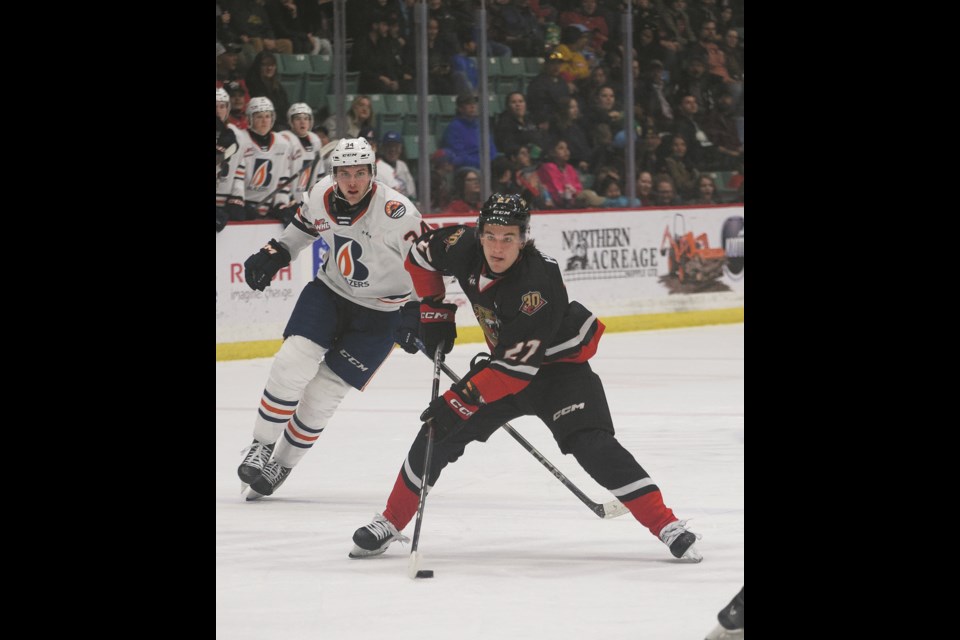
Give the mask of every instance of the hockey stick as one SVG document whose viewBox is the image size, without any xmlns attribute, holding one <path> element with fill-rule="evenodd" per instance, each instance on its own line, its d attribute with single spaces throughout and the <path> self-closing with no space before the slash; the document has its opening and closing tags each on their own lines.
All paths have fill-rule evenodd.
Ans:
<svg viewBox="0 0 960 640">
<path fill-rule="evenodd" d="M 581 501 L 599 517 L 605 519 L 615 518 L 630 512 L 618 499 L 603 503 L 598 503 L 592 500 L 583 492 L 508 423 L 501 426 L 510 435 L 524 448 L 529 452 Z M 439 366 L 448 377 L 455 383 L 461 380 L 442 360 Z M 418 339 L 416 343 L 421 352 L 427 355 L 423 343 Z"/>
<path fill-rule="evenodd" d="M 418 546 L 426 497 L 434 440 L 434 424 L 432 419 L 427 421 L 427 440 L 425 456 L 424 469 L 421 479 L 420 494 L 414 534 L 412 539 L 410 556 L 408 566 L 408 577 L 413 578 L 432 578 L 435 573 L 431 570 L 420 570 L 420 565 L 422 561 L 422 556 L 418 551 Z M 434 367 L 431 396 L 431 403 L 438 398 L 440 370 L 443 365 L 443 342 L 441 341 L 437 348 L 434 358 Z"/>
</svg>

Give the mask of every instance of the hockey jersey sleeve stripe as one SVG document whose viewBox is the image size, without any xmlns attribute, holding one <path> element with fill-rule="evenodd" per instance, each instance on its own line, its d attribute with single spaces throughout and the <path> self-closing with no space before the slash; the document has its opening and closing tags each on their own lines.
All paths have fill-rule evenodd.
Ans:
<svg viewBox="0 0 960 640">
<path fill-rule="evenodd" d="M 417 294 L 421 298 L 445 295 L 446 290 L 441 273 L 428 264 L 424 265 L 425 261 L 414 245 L 410 251 L 404 263 L 404 267 L 410 275 Z"/>
<path fill-rule="evenodd" d="M 546 357 L 552 356 L 559 353 L 580 345 L 584 340 L 598 318 L 593 313 L 584 323 L 581 327 L 577 335 L 566 341 L 548 348 L 545 353 Z"/>
<path fill-rule="evenodd" d="M 517 365 L 508 363 L 502 360 L 491 360 L 488 366 L 494 366 L 508 371 L 526 375 L 532 377 L 536 375 L 540 368 L 527 365 Z"/>
<path fill-rule="evenodd" d="M 565 351 L 544 359 L 544 363 L 571 362 L 585 362 L 594 356 L 597 350 L 599 341 L 605 329 L 605 325 L 597 319 L 581 342 L 581 343 Z"/>
<path fill-rule="evenodd" d="M 531 379 L 521 379 L 500 371 L 495 370 L 488 366 L 472 377 L 471 381 L 479 392 L 484 403 L 492 403 L 506 396 L 516 394 L 523 390 L 529 383 Z"/>
<path fill-rule="evenodd" d="M 310 235 L 312 237 L 318 237 L 319 233 L 315 229 L 312 224 L 308 222 L 302 217 L 298 207 L 298 210 L 291 223 L 299 230 Z"/>
</svg>

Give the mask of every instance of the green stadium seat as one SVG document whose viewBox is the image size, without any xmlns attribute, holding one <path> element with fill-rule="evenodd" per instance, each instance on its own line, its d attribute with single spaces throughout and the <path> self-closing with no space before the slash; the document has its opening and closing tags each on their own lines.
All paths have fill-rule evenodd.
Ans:
<svg viewBox="0 0 960 640">
<path fill-rule="evenodd" d="M 456 95 L 437 95 L 436 97 L 438 101 L 439 110 L 439 114 L 442 115 L 455 116 L 457 112 L 456 105 Z"/>
</svg>

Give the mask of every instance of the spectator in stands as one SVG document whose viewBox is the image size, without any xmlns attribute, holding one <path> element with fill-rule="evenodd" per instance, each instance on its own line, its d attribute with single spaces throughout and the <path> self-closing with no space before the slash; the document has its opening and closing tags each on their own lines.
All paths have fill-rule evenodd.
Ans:
<svg viewBox="0 0 960 640">
<path fill-rule="evenodd" d="M 593 52 L 601 52 L 611 34 L 607 21 L 602 11 L 598 10 L 597 0 L 580 0 L 578 8 L 560 13 L 559 26 L 564 27 L 576 24 L 584 26 L 592 35 L 589 45 Z"/>
<path fill-rule="evenodd" d="M 387 40 L 388 47 L 400 70 L 400 84 L 399 93 L 406 94 L 416 93 L 414 71 L 416 64 L 416 48 L 413 39 L 407 40 L 401 34 L 401 23 L 396 12 L 390 12 L 388 22 L 389 28 Z"/>
<path fill-rule="evenodd" d="M 706 65 L 702 58 L 694 55 L 687 59 L 681 72 L 678 77 L 672 91 L 674 96 L 692 95 L 697 99 L 697 103 L 704 113 L 708 112 L 713 109 L 716 101 L 716 95 L 725 88 L 724 84 L 717 76 L 706 73 Z"/>
<path fill-rule="evenodd" d="M 568 163 L 570 153 L 566 140 L 560 139 L 551 147 L 548 161 L 542 163 L 538 172 L 540 180 L 544 187 L 550 194 L 552 200 L 558 208 L 570 208 L 574 206 L 576 196 L 583 190 L 582 184 L 574 167 Z"/>
<path fill-rule="evenodd" d="M 438 53 L 430 53 L 428 60 L 428 93 L 436 95 L 450 95 L 457 94 L 457 83 L 452 74 L 451 66 L 448 58 Z"/>
<path fill-rule="evenodd" d="M 734 111 L 734 97 L 727 91 L 723 91 L 719 94 L 717 107 L 703 118 L 703 131 L 716 148 L 716 157 L 715 169 L 723 171 L 734 171 L 743 158 L 743 145 L 739 137 L 736 117 Z"/>
<path fill-rule="evenodd" d="M 482 202 L 481 193 L 480 174 L 479 170 L 473 167 L 462 167 L 456 171 L 454 179 L 454 200 L 444 209 L 444 213 L 455 214 L 479 214 L 479 209 Z"/>
<path fill-rule="evenodd" d="M 403 144 L 402 137 L 397 131 L 389 131 L 384 134 L 377 162 L 377 179 L 392 187 L 412 200 L 416 201 L 416 185 L 408 166 L 400 157 L 403 151 Z"/>
<path fill-rule="evenodd" d="M 247 93 L 242 85 L 238 82 L 227 82 L 224 87 L 230 97 L 229 114 L 228 118 L 226 122 L 235 126 L 239 129 L 247 129 L 249 125 L 245 111 L 248 101 Z"/>
<path fill-rule="evenodd" d="M 633 20 L 634 32 L 635 36 L 634 41 L 634 46 L 639 48 L 638 31 L 651 28 L 656 32 L 661 19 L 659 11 L 653 0 L 635 0 L 633 3 L 633 9 L 634 13 Z"/>
<path fill-rule="evenodd" d="M 558 110 L 551 122 L 549 134 L 551 141 L 562 139 L 566 141 L 569 151 L 569 163 L 573 165 L 579 173 L 587 173 L 591 172 L 591 160 L 593 153 L 593 147 L 591 143 L 591 137 L 581 116 L 578 101 L 572 97 L 568 99 L 566 105 Z"/>
<path fill-rule="evenodd" d="M 673 93 L 665 79 L 663 62 L 656 60 L 651 60 L 646 69 L 641 69 L 641 86 L 636 101 L 642 105 L 646 114 L 652 118 L 657 129 L 663 131 L 669 130 L 673 127 L 675 114 L 672 104 Z"/>
<path fill-rule="evenodd" d="M 677 195 L 676 188 L 671 177 L 665 174 L 658 174 L 655 178 L 654 206 L 674 206 L 684 204 L 683 200 Z"/>
<path fill-rule="evenodd" d="M 358 91 L 363 93 L 382 94 L 395 94 L 400 91 L 401 71 L 398 61 L 393 56 L 394 51 L 389 40 L 389 25 L 387 15 L 375 11 L 368 20 L 368 34 L 353 44 L 348 67 L 352 71 L 359 72 Z"/>
<path fill-rule="evenodd" d="M 231 4 L 232 10 L 231 28 L 239 34 L 242 42 L 251 46 L 254 54 L 259 54 L 262 50 L 288 54 L 293 53 L 293 43 L 288 39 L 277 37 L 267 9 L 266 0 L 232 0 Z"/>
<path fill-rule="evenodd" d="M 441 33 L 439 21 L 435 18 L 430 17 L 427 23 L 427 47 L 428 55 L 436 55 L 449 63 L 450 57 L 459 51 L 459 44 L 454 33 L 449 36 Z"/>
<path fill-rule="evenodd" d="M 728 88 L 733 95 L 736 103 L 739 99 L 742 86 L 740 81 L 733 78 L 727 64 L 726 55 L 718 43 L 716 32 L 716 21 L 708 20 L 703 23 L 700 32 L 698 42 L 690 47 L 689 53 L 690 57 L 699 57 L 705 62 L 708 74 L 715 76 Z"/>
<path fill-rule="evenodd" d="M 332 140 L 347 137 L 357 137 L 362 129 L 367 130 L 373 127 L 376 118 L 369 95 L 358 95 L 353 100 L 350 107 L 346 113 L 346 131 L 341 134 L 337 131 L 336 114 L 332 115 L 325 120 L 324 125 L 327 129 Z"/>
<path fill-rule="evenodd" d="M 686 0 L 668 0 L 666 10 L 661 13 L 659 40 L 660 44 L 673 54 L 668 60 L 671 64 L 667 68 L 673 76 L 679 69 L 674 65 L 682 60 L 686 55 L 687 49 L 696 42 L 696 33 L 692 28 L 690 18 L 686 11 Z"/>
<path fill-rule="evenodd" d="M 278 79 L 276 55 L 265 48 L 257 54 L 247 74 L 246 82 L 251 98 L 258 97 L 264 97 L 269 98 L 276 112 L 280 114 L 286 114 L 290 106 L 290 102 L 285 89 Z M 284 117 L 279 117 L 273 126 L 275 131 L 288 130 L 289 126 Z"/>
<path fill-rule="evenodd" d="M 298 54 L 319 54 L 321 47 L 320 39 L 313 36 L 310 32 L 304 20 L 300 17 L 297 5 L 294 0 L 267 0 L 267 10 L 277 38 L 291 40 L 293 53 Z M 330 54 L 330 43 L 327 42 L 327 54 Z"/>
<path fill-rule="evenodd" d="M 603 86 L 610 84 L 610 70 L 605 64 L 601 63 L 591 69 L 589 76 L 585 79 L 578 82 L 578 90 L 575 95 L 579 103 L 581 115 L 589 110 L 590 104 L 590 97 Z"/>
<path fill-rule="evenodd" d="M 721 204 L 722 200 L 719 198 L 718 191 L 715 179 L 711 175 L 703 174 L 697 180 L 696 193 L 696 197 L 688 201 L 688 204 L 710 205 Z"/>
<path fill-rule="evenodd" d="M 686 139 L 681 134 L 675 134 L 670 143 L 671 153 L 661 161 L 657 171 L 668 174 L 673 180 L 675 189 L 685 201 L 696 197 L 696 181 L 699 176 L 698 170 L 687 156 L 688 145 Z"/>
<path fill-rule="evenodd" d="M 663 68 L 663 61 L 667 61 L 672 69 L 677 66 L 676 55 L 665 47 L 659 41 L 659 32 L 656 26 L 645 26 L 636 30 L 635 43 L 636 55 L 635 59 L 640 63 L 641 70 L 648 68 L 650 63 L 655 60 L 659 62 Z"/>
<path fill-rule="evenodd" d="M 430 160 L 431 213 L 444 211 L 454 198 L 454 168 L 448 157 L 437 155 Z"/>
<path fill-rule="evenodd" d="M 612 136 L 624 126 L 624 116 L 618 105 L 614 87 L 607 85 L 598 89 L 591 99 L 591 105 L 586 117 L 594 131 L 601 126 L 607 126 Z"/>
<path fill-rule="evenodd" d="M 699 104 L 695 96 L 691 95 L 683 95 L 680 100 L 673 129 L 673 133 L 684 137 L 688 144 L 687 153 L 692 164 L 699 169 L 713 168 L 716 163 L 716 151 L 715 146 L 703 129 L 700 123 Z"/>
<path fill-rule="evenodd" d="M 639 206 L 651 206 L 653 203 L 653 176 L 651 172 L 647 171 L 641 171 L 638 175 L 636 181 L 636 195 L 639 201 Z"/>
<path fill-rule="evenodd" d="M 496 31 L 498 40 L 510 48 L 515 56 L 526 57 L 536 57 L 545 55 L 544 45 L 545 41 L 544 28 L 539 17 L 532 11 L 530 0 L 496 0 L 494 5 L 488 5 L 490 12 L 490 23 Z"/>
<path fill-rule="evenodd" d="M 562 63 L 560 67 L 560 77 L 567 83 L 571 96 L 579 92 L 579 81 L 584 81 L 590 76 L 590 68 L 584 53 L 589 44 L 591 33 L 583 24 L 573 24 L 562 29 L 561 36 L 561 43 L 554 51 L 561 55 Z"/>
<path fill-rule="evenodd" d="M 498 115 L 494 129 L 494 139 L 499 150 L 508 156 L 515 155 L 521 145 L 535 145 L 542 149 L 544 145 L 544 137 L 539 127 L 528 118 L 526 100 L 522 92 L 510 92 L 505 99 L 505 109 Z"/>
<path fill-rule="evenodd" d="M 239 82 L 245 88 L 245 81 L 239 69 L 239 55 L 241 48 L 239 45 L 231 43 L 222 43 L 223 51 L 216 57 L 216 79 L 218 88 L 226 83 L 231 82 Z"/>
<path fill-rule="evenodd" d="M 447 127 L 442 137 L 440 148 L 435 152 L 434 156 L 441 155 L 449 158 L 455 170 L 465 166 L 474 167 L 480 166 L 480 130 L 478 100 L 477 95 L 470 93 L 461 93 L 456 99 L 457 111 L 457 116 Z M 492 133 L 489 138 L 489 156 L 487 163 L 499 154 Z"/>
<path fill-rule="evenodd" d="M 637 148 L 638 154 L 636 165 L 637 170 L 654 172 L 660 161 L 662 153 L 660 151 L 663 134 L 659 133 L 655 128 L 649 128 L 646 132 L 644 138 L 638 142 Z"/>
<path fill-rule="evenodd" d="M 720 15 L 720 10 L 718 6 L 717 0 L 700 0 L 695 5 L 688 7 L 687 12 L 691 19 L 693 32 L 699 32 L 705 21 L 712 21 L 716 22 Z"/>
<path fill-rule="evenodd" d="M 477 56 L 477 50 L 478 46 L 474 36 L 472 27 L 462 28 L 459 34 L 460 51 L 451 57 L 451 70 L 457 89 L 457 94 L 476 92 L 478 85 L 479 76 Z"/>
<path fill-rule="evenodd" d="M 454 12 L 445 0 L 427 0 L 428 10 L 428 20 L 432 19 L 437 21 L 438 31 L 438 38 L 443 44 L 438 43 L 447 52 L 452 55 L 460 51 L 460 43 L 458 39 L 458 32 L 462 25 L 473 24 L 473 15 L 460 11 Z"/>
<path fill-rule="evenodd" d="M 727 67 L 731 77 L 735 80 L 743 82 L 743 47 L 737 29 L 732 27 L 725 30 L 722 42 L 718 44 L 725 55 Z"/>
<path fill-rule="evenodd" d="M 528 201 L 533 209 L 549 209 L 555 206 L 549 193 L 543 186 L 539 177 L 539 148 L 532 150 L 526 145 L 522 145 L 516 152 L 516 169 L 514 175 L 514 181 L 522 189 L 521 194 L 529 194 Z"/>
<path fill-rule="evenodd" d="M 531 119 L 538 124 L 548 122 L 552 115 L 558 108 L 566 105 L 571 95 L 568 87 L 559 74 L 563 59 L 561 54 L 553 52 L 545 59 L 541 73 L 531 80 L 527 88 L 526 98 Z"/>
</svg>

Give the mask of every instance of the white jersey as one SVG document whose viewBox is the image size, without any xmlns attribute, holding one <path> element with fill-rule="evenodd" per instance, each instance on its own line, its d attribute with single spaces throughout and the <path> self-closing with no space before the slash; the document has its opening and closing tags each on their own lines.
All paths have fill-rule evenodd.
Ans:
<svg viewBox="0 0 960 640">
<path fill-rule="evenodd" d="M 269 132 L 269 143 L 262 148 L 250 135 L 250 144 L 244 153 L 245 175 L 245 200 L 247 205 L 265 202 L 258 209 L 261 216 L 265 215 L 273 205 L 283 205 L 290 203 L 290 184 L 285 184 L 270 201 L 270 196 L 282 184 L 289 181 L 291 174 L 290 160 L 291 144 L 286 138 L 274 132 Z"/>
<path fill-rule="evenodd" d="M 237 151 L 221 165 L 221 171 L 217 174 L 216 197 L 216 207 L 224 207 L 228 198 L 238 200 L 241 205 L 244 199 L 245 183 L 245 166 L 244 159 L 246 151 L 252 142 L 244 130 L 238 128 L 229 122 L 226 126 L 233 131 L 238 145 Z"/>
<path fill-rule="evenodd" d="M 291 150 L 289 158 L 291 170 L 295 177 L 291 187 L 291 201 L 301 201 L 302 197 L 319 179 L 325 172 L 320 152 L 323 145 L 318 135 L 312 132 L 307 132 L 306 138 L 301 138 L 292 131 L 286 130 L 278 133 L 289 142 Z"/>
<path fill-rule="evenodd" d="M 336 182 L 332 175 L 323 177 L 311 190 L 292 221 L 277 239 L 296 257 L 303 248 L 311 245 L 318 236 L 330 247 L 316 276 L 334 291 L 362 306 L 383 311 L 395 310 L 408 301 L 417 299 L 410 277 L 404 266 L 407 255 L 415 240 L 428 229 L 418 210 L 407 197 L 379 181 L 374 181 L 370 200 L 366 208 L 358 213 L 352 224 L 339 224 L 331 210 Z"/>
<path fill-rule="evenodd" d="M 406 163 L 402 160 L 397 160 L 396 167 L 392 167 L 385 161 L 381 159 L 377 161 L 377 171 L 378 179 L 396 190 L 412 199 L 416 199 L 416 184 Z"/>
</svg>

